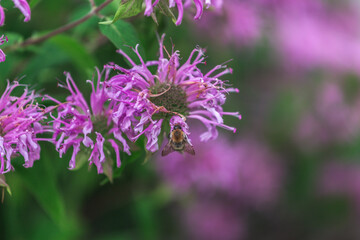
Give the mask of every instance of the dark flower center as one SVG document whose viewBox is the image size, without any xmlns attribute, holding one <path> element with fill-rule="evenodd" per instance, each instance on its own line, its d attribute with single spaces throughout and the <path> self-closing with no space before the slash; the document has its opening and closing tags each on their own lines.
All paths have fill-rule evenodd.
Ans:
<svg viewBox="0 0 360 240">
<path fill-rule="evenodd" d="M 149 100 L 153 103 L 159 107 L 163 106 L 169 111 L 179 113 L 185 116 L 189 114 L 187 112 L 188 108 L 187 107 L 188 105 L 186 93 L 180 86 L 167 84 L 161 83 L 163 84 L 156 84 L 149 88 L 151 94 Z M 169 114 L 165 113 L 159 113 L 155 115 L 161 118 L 166 118 L 170 116 Z"/>
<path fill-rule="evenodd" d="M 93 129 L 92 133 L 94 138 L 92 139 L 96 139 L 95 131 L 96 132 L 100 133 L 104 136 L 107 135 L 108 131 L 109 131 L 109 127 L 107 123 L 108 121 L 108 117 L 104 115 L 96 115 L 98 116 L 93 116 L 91 119 L 93 125 Z"/>
</svg>

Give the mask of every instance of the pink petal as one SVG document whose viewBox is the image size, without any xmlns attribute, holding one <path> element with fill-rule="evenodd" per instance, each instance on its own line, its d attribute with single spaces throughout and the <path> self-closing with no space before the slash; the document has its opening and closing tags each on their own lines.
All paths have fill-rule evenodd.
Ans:
<svg viewBox="0 0 360 240">
<path fill-rule="evenodd" d="M 25 17 L 24 22 L 28 22 L 31 18 L 31 10 L 29 5 L 26 0 L 13 0 L 15 7 L 19 9 L 23 14 Z"/>
<path fill-rule="evenodd" d="M 3 7 L 0 5 L 0 26 L 3 26 L 4 24 L 5 19 L 5 15 Z"/>
</svg>

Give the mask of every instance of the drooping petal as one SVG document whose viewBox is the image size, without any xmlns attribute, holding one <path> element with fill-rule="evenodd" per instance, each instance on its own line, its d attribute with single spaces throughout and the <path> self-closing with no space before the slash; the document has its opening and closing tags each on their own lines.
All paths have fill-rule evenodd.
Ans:
<svg viewBox="0 0 360 240">
<path fill-rule="evenodd" d="M 160 134 L 161 130 L 161 125 L 163 121 L 163 119 L 160 119 L 154 124 L 150 130 L 145 132 L 145 136 L 147 137 L 148 141 L 146 145 L 146 149 L 151 152 L 154 152 L 158 150 L 159 149 L 158 140 L 158 135 Z"/>
<path fill-rule="evenodd" d="M 73 151 L 71 159 L 69 163 L 69 169 L 74 169 L 76 166 L 76 156 L 77 154 L 80 150 L 80 143 L 74 143 L 73 146 Z"/>
<path fill-rule="evenodd" d="M 25 17 L 24 22 L 28 22 L 31 18 L 31 10 L 29 5 L 27 1 L 25 0 L 13 0 L 15 7 L 19 9 L 23 14 Z"/>
<path fill-rule="evenodd" d="M 178 16 L 177 20 L 175 24 L 178 25 L 180 25 L 182 21 L 183 17 L 183 13 L 184 13 L 182 0 L 175 0 L 178 10 Z"/>
<path fill-rule="evenodd" d="M 116 157 L 116 159 L 117 167 L 120 168 L 121 164 L 120 154 L 118 145 L 117 144 L 113 139 L 109 139 L 108 141 L 110 142 L 115 151 Z"/>
<path fill-rule="evenodd" d="M 0 26 L 3 26 L 5 21 L 5 15 L 3 7 L 0 5 Z"/>
<path fill-rule="evenodd" d="M 6 60 L 6 56 L 4 52 L 0 49 L 0 62 L 4 62 Z"/>
</svg>

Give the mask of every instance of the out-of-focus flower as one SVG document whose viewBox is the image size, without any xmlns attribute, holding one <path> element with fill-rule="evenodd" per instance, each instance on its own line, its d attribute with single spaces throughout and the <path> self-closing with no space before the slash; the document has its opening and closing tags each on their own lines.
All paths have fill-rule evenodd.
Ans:
<svg viewBox="0 0 360 240">
<path fill-rule="evenodd" d="M 193 189 L 200 192 L 220 192 L 228 196 L 235 197 L 246 203 L 250 203 L 254 205 L 259 204 L 269 203 L 275 199 L 279 192 L 281 185 L 282 171 L 276 158 L 266 147 L 254 140 L 244 140 L 231 143 L 225 139 L 220 138 L 215 141 L 211 141 L 206 143 L 201 143 L 195 140 L 196 152 L 195 156 L 188 155 L 174 154 L 170 156 L 157 159 L 156 164 L 158 171 L 173 188 L 177 192 L 183 192 Z"/>
<path fill-rule="evenodd" d="M 208 35 L 215 40 L 220 41 L 224 44 L 231 43 L 237 46 L 250 45 L 255 44 L 262 34 L 262 18 L 258 12 L 258 10 L 255 5 L 248 2 L 233 0 L 225 0 L 224 4 L 222 4 L 222 9 L 214 9 L 217 11 L 208 12 L 199 22 L 195 27 L 198 27 L 197 32 Z M 218 38 L 220 34 L 222 38 Z"/>
<path fill-rule="evenodd" d="M 296 139 L 302 143 L 301 145 L 308 146 L 316 146 L 338 142 L 349 141 L 359 133 L 360 129 L 360 103 L 360 97 L 355 98 L 352 102 L 348 102 L 341 88 L 338 83 L 328 81 L 324 84 L 315 98 L 314 109 L 312 109 L 301 118 L 298 129 L 296 133 Z"/>
<path fill-rule="evenodd" d="M 124 56 L 132 65 L 132 69 L 126 69 L 112 63 L 108 67 L 121 72 L 110 79 L 107 84 L 109 87 L 109 95 L 114 102 L 112 117 L 116 124 L 129 139 L 136 141 L 143 133 L 148 139 L 146 149 L 152 152 L 158 151 L 158 137 L 163 126 L 163 130 L 168 133 L 170 120 L 172 118 L 177 118 L 185 124 L 186 119 L 195 119 L 200 121 L 206 126 L 208 131 L 200 135 L 201 140 L 205 141 L 216 138 L 218 134 L 216 127 L 221 127 L 236 132 L 235 128 L 228 126 L 223 123 L 223 115 L 231 115 L 240 118 L 239 112 L 224 112 L 221 107 L 225 102 L 227 93 L 232 92 L 238 92 L 238 90 L 233 88 L 229 88 L 225 82 L 219 78 L 228 73 L 232 73 L 230 69 L 223 65 L 218 65 L 207 73 L 203 74 L 197 65 L 204 64 L 204 51 L 199 48 L 194 49 L 185 63 L 181 66 L 179 60 L 179 51 L 174 51 L 171 56 L 167 51 L 168 59 L 164 54 L 163 36 L 160 42 L 160 55 L 159 60 L 144 62 L 138 51 L 138 45 L 134 50 L 142 64 L 138 65 L 121 50 L 117 51 Z M 148 69 L 155 66 L 157 69 L 155 75 Z M 191 133 L 187 131 L 187 136 Z"/>
<path fill-rule="evenodd" d="M 360 165 L 355 162 L 338 162 L 333 161 L 328 163 L 321 169 L 320 168 L 318 187 L 318 192 L 323 196 L 343 196 L 349 199 L 355 208 L 356 212 L 359 217 L 360 211 Z"/>
<path fill-rule="evenodd" d="M 35 98 L 38 97 L 33 91 L 29 92 L 27 88 L 24 89 L 24 93 L 19 97 L 12 96 L 12 91 L 21 85 L 15 81 L 11 85 L 9 82 L 6 88 L 0 99 L 0 162 L 1 160 L 0 175 L 14 169 L 11 163 L 11 158 L 18 155 L 22 155 L 25 162 L 23 166 L 27 168 L 33 166 L 35 160 L 40 159 L 40 148 L 38 141 L 45 140 L 37 137 L 38 134 L 48 131 L 40 122 L 46 118 L 44 115 L 47 111 L 46 109 L 42 108 L 35 102 Z"/>
<path fill-rule="evenodd" d="M 184 216 L 186 232 L 187 232 L 189 239 L 205 240 L 236 240 L 243 239 L 246 231 L 246 226 L 244 221 L 234 208 L 224 204 L 223 202 L 212 202 L 207 200 L 196 202 L 193 206 L 186 208 Z"/>
<path fill-rule="evenodd" d="M 4 52 L 0 49 L 0 62 L 4 62 L 6 60 L 6 56 Z M 4 43 L 8 41 L 7 37 L 3 35 L 0 37 L 0 46 L 4 44 Z"/>
<path fill-rule="evenodd" d="M 0 4 L 0 26 L 3 26 L 4 25 L 5 17 L 4 9 Z"/>
<path fill-rule="evenodd" d="M 193 6 L 191 0 L 169 0 L 168 6 L 166 6 L 165 0 L 163 4 L 162 1 L 158 0 L 153 1 L 149 0 L 145 0 L 145 4 L 146 6 L 144 14 L 147 16 L 149 16 L 153 13 L 154 9 L 158 4 L 162 5 L 161 9 L 165 8 L 164 7 L 168 8 L 172 8 L 176 6 L 178 11 L 178 15 L 177 19 L 175 23 L 176 25 L 180 25 L 182 21 L 184 13 L 184 8 L 188 8 Z M 202 15 L 204 6 L 204 4 L 207 9 L 211 6 L 215 7 L 219 7 L 218 4 L 213 4 L 211 0 L 193 0 L 194 3 L 196 8 L 196 13 L 194 17 L 195 20 L 199 19 Z M 214 1 L 217 2 L 221 2 L 219 1 Z"/>
<path fill-rule="evenodd" d="M 16 8 L 17 8 L 21 11 L 24 16 L 25 17 L 24 22 L 28 22 L 31 18 L 31 10 L 29 5 L 27 1 L 25 0 L 12 0 Z M 3 26 L 5 21 L 5 15 L 3 7 L 0 4 L 0 26 Z"/>
<path fill-rule="evenodd" d="M 356 24 L 360 19 L 359 12 L 352 10 L 352 6 L 337 7 L 337 8 L 315 1 L 304 1 L 308 4 L 303 3 L 304 7 L 292 6 L 284 6 L 283 9 L 276 12 L 275 21 L 275 33 L 272 38 L 275 46 L 287 64 L 292 64 L 289 66 L 298 69 L 312 69 L 316 68 L 331 69 L 331 71 L 345 72 L 350 71 L 359 73 L 360 65 L 360 32 Z"/>
<path fill-rule="evenodd" d="M 357 26 L 360 19 L 360 10 L 358 4 L 354 1 L 340 1 L 336 3 L 332 1 L 294 0 L 226 0 L 215 11 L 207 13 L 199 24 L 194 25 L 197 31 L 203 35 L 212 37 L 214 40 L 234 43 L 238 47 L 254 45 L 260 37 L 267 38 L 275 50 L 283 65 L 290 70 L 305 70 L 322 69 L 339 72 L 354 72 L 360 75 L 360 31 Z"/>
<path fill-rule="evenodd" d="M 76 158 L 80 151 L 87 153 L 90 164 L 94 164 L 97 168 L 98 173 L 103 173 L 106 166 L 105 171 L 110 171 L 105 173 L 111 175 L 111 170 L 112 161 L 110 157 L 111 151 L 115 151 L 117 167 L 120 167 L 120 142 L 123 147 L 123 151 L 130 155 L 129 147 L 125 139 L 121 136 L 121 132 L 113 123 L 111 119 L 112 111 L 112 102 L 109 102 L 109 96 L 105 90 L 103 81 L 101 79 L 104 74 L 105 82 L 108 78 L 110 69 L 106 69 L 106 71 L 101 72 L 97 69 L 97 80 L 88 81 L 92 87 L 92 92 L 90 98 L 90 107 L 79 90 L 69 73 L 65 73 L 66 77 L 66 84 L 60 86 L 68 89 L 71 95 L 66 98 L 66 102 L 61 102 L 48 96 L 48 97 L 58 104 L 56 110 L 56 116 L 54 116 L 53 125 L 54 131 L 53 140 L 57 150 L 60 154 L 60 158 L 72 146 L 73 152 L 69 165 L 71 170 L 76 167 Z"/>
</svg>

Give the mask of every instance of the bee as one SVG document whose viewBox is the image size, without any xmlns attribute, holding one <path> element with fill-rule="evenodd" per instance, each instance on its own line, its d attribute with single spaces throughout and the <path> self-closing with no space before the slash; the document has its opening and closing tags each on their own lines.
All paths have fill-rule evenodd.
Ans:
<svg viewBox="0 0 360 240">
<path fill-rule="evenodd" d="M 189 143 L 187 135 L 186 135 L 179 124 L 176 124 L 173 128 L 173 129 L 169 135 L 169 141 L 165 147 L 164 148 L 161 155 L 164 156 L 168 155 L 172 152 L 177 151 L 181 153 L 186 152 L 192 155 L 195 155 L 195 152 L 193 146 Z"/>
</svg>

